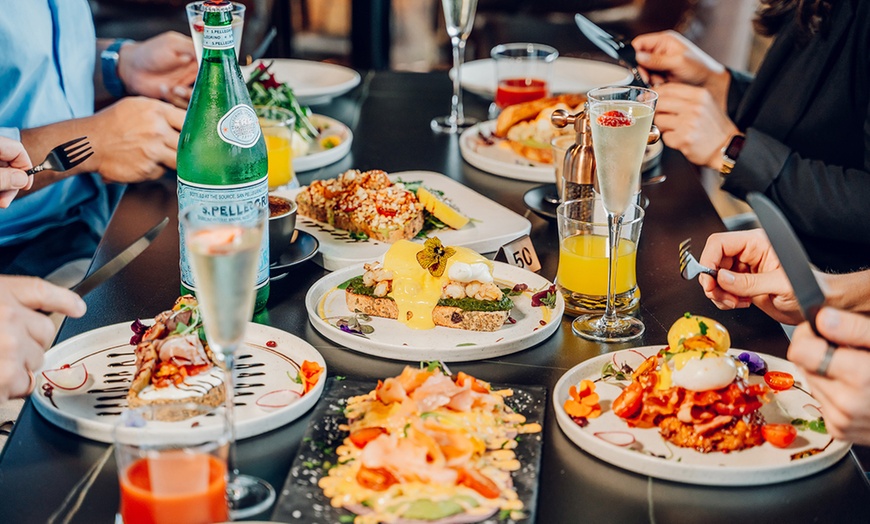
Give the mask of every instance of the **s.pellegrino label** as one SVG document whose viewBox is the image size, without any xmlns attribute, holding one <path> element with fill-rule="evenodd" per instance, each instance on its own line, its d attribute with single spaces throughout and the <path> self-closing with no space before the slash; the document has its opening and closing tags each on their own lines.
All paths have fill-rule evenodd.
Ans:
<svg viewBox="0 0 870 524">
<path fill-rule="evenodd" d="M 227 143 L 245 148 L 249 148 L 255 145 L 261 134 L 261 130 L 256 113 L 250 106 L 243 104 L 238 104 L 229 110 L 219 121 L 217 125 L 217 132 L 221 139 Z"/>
<path fill-rule="evenodd" d="M 219 49 L 234 48 L 234 40 L 233 31 L 231 26 L 214 26 L 204 25 L 203 36 L 203 48 L 214 49 Z"/>
<path fill-rule="evenodd" d="M 203 204 L 208 209 L 208 215 L 214 223 L 232 223 L 246 218 L 255 212 L 256 206 L 268 209 L 268 192 L 267 177 L 249 184 L 223 185 L 218 186 L 194 183 L 178 178 L 178 193 L 179 209 L 183 210 L 194 204 Z M 196 285 L 185 241 L 185 232 L 180 230 L 181 254 L 181 274 L 182 286 L 196 292 Z M 268 234 L 264 234 L 261 244 L 255 289 L 260 289 L 269 282 Z"/>
</svg>

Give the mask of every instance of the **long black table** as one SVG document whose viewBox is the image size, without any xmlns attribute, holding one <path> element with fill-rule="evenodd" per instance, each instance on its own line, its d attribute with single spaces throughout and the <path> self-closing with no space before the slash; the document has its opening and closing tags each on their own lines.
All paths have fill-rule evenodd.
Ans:
<svg viewBox="0 0 870 524">
<path fill-rule="evenodd" d="M 543 436 L 543 452 L 537 508 L 537 523 L 606 522 L 837 522 L 870 522 L 869 484 L 851 454 L 827 470 L 800 480 L 760 487 L 715 488 L 664 481 L 631 473 L 598 460 L 575 446 L 557 427 L 552 407 L 548 405 Z M 556 333 L 538 346 L 502 358 L 450 365 L 495 383 L 545 385 L 550 392 L 563 372 L 587 358 L 627 347 L 664 344 L 669 325 L 686 311 L 717 318 L 730 330 L 734 346 L 785 357 L 788 341 L 780 326 L 755 308 L 721 313 L 706 299 L 697 283 L 682 281 L 677 270 L 677 245 L 691 236 L 699 247 L 709 234 L 725 229 L 699 182 L 696 169 L 679 154 L 666 149 L 660 166 L 664 181 L 643 187 L 649 202 L 638 253 L 638 280 L 642 293 L 639 314 L 648 329 L 642 338 L 629 344 L 595 344 L 573 336 L 567 315 Z M 427 170 L 442 172 L 531 220 L 531 237 L 542 264 L 541 275 L 554 279 L 558 260 L 557 225 L 527 212 L 522 195 L 536 184 L 493 176 L 472 167 L 461 159 L 457 137 L 431 133 L 428 120 L 449 111 L 450 83 L 445 73 L 368 73 L 357 89 L 314 111 L 340 119 L 353 128 L 354 140 L 350 155 L 337 163 L 300 176 L 302 182 L 334 176 L 346 169 Z M 109 446 L 63 431 L 42 418 L 28 401 L 0 459 L 0 523 L 45 522 Z M 152 316 L 172 303 L 179 291 L 178 238 L 171 225 L 142 256 L 86 298 L 90 311 L 83 319 L 65 321 L 58 338 L 62 340 L 105 325 Z M 306 339 L 324 355 L 331 374 L 375 380 L 401 372 L 404 363 L 371 357 L 336 345 L 319 335 L 309 323 L 303 300 L 307 289 L 327 272 L 308 261 L 272 285 L 267 319 L 272 325 Z M 175 220 L 178 211 L 173 177 L 129 187 L 92 263 L 97 267 L 165 215 Z M 309 421 L 310 414 L 284 427 L 238 444 L 240 469 L 265 478 L 280 491 Z M 71 523 L 111 522 L 118 505 L 118 482 L 113 458 L 109 458 L 91 487 L 84 492 Z M 465 95 L 467 114 L 484 118 L 488 101 Z"/>
</svg>

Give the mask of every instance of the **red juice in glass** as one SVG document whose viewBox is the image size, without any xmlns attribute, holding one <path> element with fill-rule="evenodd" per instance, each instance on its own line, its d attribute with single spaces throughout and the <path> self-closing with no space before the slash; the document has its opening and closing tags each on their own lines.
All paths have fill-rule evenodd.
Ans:
<svg viewBox="0 0 870 524">
<path fill-rule="evenodd" d="M 539 99 L 548 96 L 548 89 L 547 82 L 543 80 L 532 78 L 510 78 L 499 81 L 495 97 L 495 103 L 498 107 L 503 108 L 515 104 Z"/>
<path fill-rule="evenodd" d="M 173 492 L 155 493 L 152 487 L 148 458 L 134 461 L 121 477 L 120 487 L 121 491 L 120 511 L 124 524 L 204 524 L 228 521 L 229 515 L 226 494 L 226 464 L 211 455 L 202 455 L 198 458 L 208 461 L 208 480 L 204 490 L 188 490 L 180 489 Z M 185 468 L 181 467 L 176 473 L 183 482 Z"/>
</svg>

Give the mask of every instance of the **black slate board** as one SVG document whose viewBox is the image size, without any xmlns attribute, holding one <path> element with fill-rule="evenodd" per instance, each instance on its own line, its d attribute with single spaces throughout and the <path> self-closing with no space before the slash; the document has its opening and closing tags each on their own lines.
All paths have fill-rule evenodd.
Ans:
<svg viewBox="0 0 870 524">
<path fill-rule="evenodd" d="M 337 428 L 346 421 L 343 412 L 346 399 L 369 392 L 375 387 L 376 382 L 352 379 L 338 381 L 330 377 L 312 416 L 311 422 L 277 501 L 272 517 L 273 522 L 303 522 L 311 524 L 336 524 L 351 521 L 352 513 L 346 510 L 332 507 L 329 500 L 317 484 L 320 478 L 326 473 L 321 464 L 327 461 L 334 463 L 337 457 L 333 450 L 341 443 L 347 434 Z M 535 523 L 535 516 L 542 443 L 542 433 L 522 435 L 515 451 L 522 466 L 521 470 L 513 472 L 514 487 L 525 508 L 522 523 Z M 535 422 L 543 426 L 547 395 L 546 387 L 540 386 L 492 385 L 495 390 L 511 388 L 515 394 L 506 398 L 506 404 L 525 416 L 528 424 Z M 489 524 L 516 522 L 510 519 L 499 519 L 497 514 L 483 522 Z"/>
</svg>

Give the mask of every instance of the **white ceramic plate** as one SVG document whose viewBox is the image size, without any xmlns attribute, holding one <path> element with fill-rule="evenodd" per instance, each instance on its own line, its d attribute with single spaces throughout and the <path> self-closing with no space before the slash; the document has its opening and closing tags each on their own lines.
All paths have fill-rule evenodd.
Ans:
<svg viewBox="0 0 870 524">
<path fill-rule="evenodd" d="M 662 346 L 649 346 L 598 356 L 571 368 L 556 384 L 553 399 L 558 424 L 564 433 L 577 445 L 589 453 L 613 465 L 648 476 L 700 485 L 741 486 L 777 483 L 810 475 L 832 465 L 849 451 L 849 442 L 834 440 L 821 453 L 791 461 L 791 455 L 813 448 L 824 448 L 831 440 L 830 436 L 807 430 L 801 430 L 796 440 L 788 448 L 782 449 L 767 443 L 751 448 L 726 454 L 716 452 L 702 453 L 668 443 L 659 435 L 658 428 L 631 428 L 610 410 L 610 403 L 622 392 L 618 384 L 627 385 L 629 381 L 601 380 L 595 384 L 603 412 L 599 418 L 589 419 L 589 424 L 581 429 L 565 412 L 562 406 L 569 396 L 568 389 L 583 379 L 600 379 L 603 366 L 611 360 L 617 363 L 628 362 L 635 368 L 642 359 L 636 352 L 648 357 L 660 350 Z M 767 423 L 787 423 L 796 418 L 813 419 L 818 417 L 818 413 L 804 407 L 809 404 L 819 406 L 818 402 L 802 389 L 794 388 L 776 393 L 773 400 L 760 409 Z M 769 369 L 789 372 L 795 377 L 796 385 L 806 388 L 806 382 L 799 370 L 788 361 L 764 354 L 759 354 L 767 363 Z M 637 439 L 633 447 L 621 447 L 596 437 L 595 433 L 610 431 L 629 433 Z M 753 375 L 751 382 L 764 382 L 762 377 Z M 731 349 L 730 353 L 738 355 L 743 351 Z"/>
<path fill-rule="evenodd" d="M 439 238 L 444 245 L 468 247 L 482 254 L 495 251 L 504 244 L 530 232 L 531 224 L 527 219 L 446 176 L 438 173 L 426 171 L 407 171 L 395 173 L 389 176 L 394 182 L 400 180 L 408 182 L 422 181 L 425 186 L 441 191 L 464 213 L 472 219 L 466 226 L 459 230 L 447 229 L 435 231 L 431 235 Z M 319 256 L 314 259 L 327 270 L 334 270 L 375 260 L 384 254 L 390 247 L 389 243 L 369 239 L 360 241 L 351 239 L 346 231 L 336 229 L 328 225 L 298 214 L 296 227 L 315 236 L 320 244 Z M 301 189 L 291 189 L 277 193 L 293 199 Z"/>
<path fill-rule="evenodd" d="M 310 118 L 311 122 L 321 131 L 306 155 L 293 158 L 293 167 L 296 172 L 308 171 L 332 164 L 347 155 L 351 148 L 353 137 L 351 130 L 344 124 L 337 120 L 323 115 L 313 114 Z M 341 140 L 338 145 L 329 149 L 324 149 L 321 144 L 321 140 L 331 136 L 336 136 Z"/>
<path fill-rule="evenodd" d="M 560 326 L 565 304 L 560 293 L 556 293 L 557 301 L 554 310 L 545 306 L 535 307 L 531 305 L 531 293 L 548 287 L 553 284 L 535 273 L 500 262 L 494 262 L 494 278 L 501 287 L 511 287 L 522 282 L 529 286 L 529 291 L 512 298 L 515 304 L 509 316 L 517 321 L 506 324 L 494 332 L 468 331 L 437 326 L 429 330 L 413 330 L 396 320 L 374 317 L 362 323 L 373 326 L 374 332 L 364 337 L 342 331 L 333 324 L 340 318 L 352 315 L 346 305 L 344 290 L 336 289 L 339 285 L 363 272 L 362 265 L 342 269 L 323 277 L 310 288 L 306 296 L 306 306 L 311 323 L 323 336 L 350 349 L 375 356 L 405 361 L 440 360 L 447 362 L 480 360 L 510 354 L 533 346 L 545 340 Z"/>
<path fill-rule="evenodd" d="M 555 171 L 553 165 L 532 161 L 518 154 L 501 139 L 492 136 L 496 126 L 496 120 L 490 120 L 473 126 L 462 133 L 460 140 L 460 150 L 463 158 L 471 165 L 489 173 L 508 178 L 539 183 L 555 183 Z M 659 164 L 664 144 L 660 141 L 647 147 L 641 170 L 645 171 Z M 488 138 L 488 140 L 481 139 L 481 135 Z"/>
<path fill-rule="evenodd" d="M 274 62 L 269 70 L 279 82 L 286 83 L 293 91 L 300 104 L 305 105 L 312 105 L 325 103 L 351 90 L 360 83 L 360 75 L 355 71 L 346 67 L 322 62 L 291 59 L 274 59 L 264 58 L 241 68 L 243 75 L 247 79 L 251 71 L 261 62 L 268 64 Z"/>
<path fill-rule="evenodd" d="M 291 422 L 309 410 L 321 395 L 326 379 L 326 363 L 318 351 L 304 340 L 276 328 L 249 323 L 244 346 L 237 351 L 236 378 L 236 417 L 237 439 L 243 439 L 267 432 Z M 108 326 L 84 333 L 60 343 L 46 353 L 43 369 L 55 369 L 67 364 L 84 363 L 89 375 L 86 385 L 70 392 L 53 387 L 49 397 L 44 386 L 49 384 L 40 372 L 37 376 L 37 386 L 32 398 L 36 409 L 49 421 L 64 429 L 84 437 L 103 442 L 112 442 L 112 430 L 126 404 L 126 396 L 134 370 L 134 347 L 129 344 L 132 321 Z M 294 380 L 304 359 L 316 362 L 324 369 L 314 389 L 288 405 L 280 408 L 265 408 L 254 403 L 267 392 L 284 389 L 302 389 Z M 190 428 L 190 421 L 185 421 L 183 431 L 215 431 L 218 423 L 211 424 L 205 416 L 201 422 L 196 428 Z M 167 436 L 179 430 L 179 423 L 165 423 Z M 275 341 L 275 347 L 267 347 L 267 341 Z"/>
<path fill-rule="evenodd" d="M 560 57 L 554 63 L 552 74 L 551 90 L 552 94 L 573 93 L 585 93 L 594 88 L 609 85 L 624 85 L 630 83 L 633 77 L 628 70 L 620 66 L 599 61 L 578 58 Z M 491 59 L 482 59 L 465 63 L 462 67 L 461 83 L 463 88 L 484 98 L 493 99 L 496 89 L 496 73 L 495 62 Z M 455 75 L 455 70 L 451 69 L 449 75 L 452 80 Z"/>
</svg>

